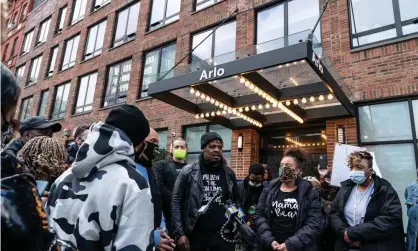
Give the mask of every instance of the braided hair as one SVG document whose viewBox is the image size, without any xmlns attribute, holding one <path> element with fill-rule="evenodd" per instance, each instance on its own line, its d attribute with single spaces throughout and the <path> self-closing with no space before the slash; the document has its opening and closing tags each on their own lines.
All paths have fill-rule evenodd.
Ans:
<svg viewBox="0 0 418 251">
<path fill-rule="evenodd" d="M 17 158 L 23 163 L 31 174 L 35 176 L 36 179 L 41 180 L 48 180 L 52 177 L 57 177 L 61 175 L 67 168 L 66 160 L 67 156 L 66 150 L 64 144 L 52 138 L 45 136 L 39 136 L 41 137 L 36 137 L 27 142 L 24 146 L 19 152 Z"/>
</svg>

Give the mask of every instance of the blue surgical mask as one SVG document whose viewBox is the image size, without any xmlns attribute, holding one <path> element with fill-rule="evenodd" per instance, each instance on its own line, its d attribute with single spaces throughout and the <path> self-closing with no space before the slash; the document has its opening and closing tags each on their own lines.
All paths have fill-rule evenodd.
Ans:
<svg viewBox="0 0 418 251">
<path fill-rule="evenodd" d="M 366 178 L 365 173 L 364 171 L 357 171 L 353 170 L 349 172 L 350 179 L 355 183 L 357 184 L 361 184 L 365 182 Z"/>
</svg>

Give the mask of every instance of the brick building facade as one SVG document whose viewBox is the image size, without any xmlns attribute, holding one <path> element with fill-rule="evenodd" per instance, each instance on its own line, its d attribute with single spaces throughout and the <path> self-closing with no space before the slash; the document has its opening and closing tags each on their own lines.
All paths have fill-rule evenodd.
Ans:
<svg viewBox="0 0 418 251">
<path fill-rule="evenodd" d="M 212 44 L 221 43 L 217 48 L 213 45 L 211 57 L 220 55 L 215 51 L 231 47 L 235 51 L 243 50 L 267 40 L 270 35 L 276 38 L 290 35 L 313 27 L 326 1 L 306 0 L 281 1 L 271 0 L 244 0 L 210 1 L 183 0 L 171 1 L 144 0 L 139 2 L 138 21 L 133 23 L 138 6 L 138 1 L 126 0 L 99 1 L 89 0 L 46 0 L 31 12 L 27 19 L 26 33 L 39 34 L 43 23 L 50 21 L 46 41 L 36 45 L 33 39 L 29 51 L 18 58 L 16 64 L 17 69 L 24 66 L 24 72 L 20 82 L 23 88 L 21 105 L 18 113 L 21 118 L 33 115 L 43 115 L 60 121 L 65 129 L 60 137 L 71 138 L 71 131 L 80 125 L 104 119 L 114 105 L 105 105 L 114 102 L 136 104 L 144 111 L 152 126 L 161 133 L 164 145 L 168 148 L 173 134 L 186 137 L 189 142 L 190 160 L 195 159 L 199 146 L 198 136 L 205 130 L 220 130 L 227 141 L 225 152 L 231 166 L 240 178 L 245 177 L 249 164 L 258 161 L 277 165 L 277 160 L 289 144 L 271 145 L 269 140 L 278 139 L 283 141 L 289 136 L 299 138 L 315 135 L 315 145 L 306 148 L 311 154 L 326 155 L 331 165 L 335 143 L 339 140 L 348 144 L 364 146 L 374 151 L 380 168 L 385 175 L 390 176 L 392 167 L 398 163 L 406 170 L 392 181 L 400 194 L 404 183 L 415 181 L 416 175 L 417 140 L 415 121 L 418 116 L 418 104 L 415 100 L 418 90 L 418 14 L 412 6 L 417 2 L 400 0 L 379 2 L 385 13 L 385 18 L 371 17 L 367 13 L 375 8 L 376 1 L 331 0 L 315 33 L 320 40 L 324 54 L 340 76 L 355 107 L 355 115 L 317 117 L 301 126 L 294 122 L 276 123 L 261 128 L 253 127 L 212 129 L 206 119 L 196 119 L 195 115 L 146 95 L 149 73 L 145 65 L 152 64 L 150 53 L 157 55 L 158 67 L 157 73 L 163 72 L 185 57 L 178 67 L 185 67 L 193 60 L 186 56 L 197 43 L 197 37 L 208 29 L 212 29 L 230 16 L 224 27 L 232 23 L 236 30 L 232 45 L 227 43 L 231 33 L 212 35 Z M 93 43 L 91 52 L 88 42 L 93 30 L 97 40 L 98 34 L 105 34 L 97 51 L 97 43 Z M 266 20 L 273 20 L 284 13 L 285 21 L 270 24 L 281 26 L 272 32 Z M 82 82 L 86 83 L 81 92 L 89 94 L 78 104 Z M 117 84 L 113 93 L 109 85 L 115 76 Z M 154 16 L 162 7 L 162 18 L 156 22 Z M 243 148 L 238 150 L 238 136 L 243 136 Z M 175 55 L 161 63 L 163 53 Z M 95 86 L 90 94 L 89 87 L 93 76 Z M 126 90 L 120 88 L 123 81 L 129 84 Z M 64 56 L 69 47 L 78 49 Z M 118 35 L 121 31 L 123 35 L 120 46 Z M 167 49 L 174 44 L 175 52 Z M 126 69 L 128 77 L 122 75 Z M 152 6 L 163 3 L 159 8 Z M 362 18 L 366 13 L 369 19 Z M 307 10 L 315 9 L 313 14 Z M 114 94 L 114 99 L 108 98 Z"/>
</svg>

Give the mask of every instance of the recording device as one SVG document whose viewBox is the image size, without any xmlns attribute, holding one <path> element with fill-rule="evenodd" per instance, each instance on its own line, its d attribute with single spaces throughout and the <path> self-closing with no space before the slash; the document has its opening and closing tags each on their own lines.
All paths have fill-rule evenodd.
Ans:
<svg viewBox="0 0 418 251">
<path fill-rule="evenodd" d="M 323 169 L 327 169 L 328 163 L 326 155 L 320 155 L 319 158 L 319 165 L 320 167 L 318 168 Z"/>
<path fill-rule="evenodd" d="M 47 186 L 48 188 L 49 183 L 48 181 L 40 180 L 36 180 L 36 184 L 39 195 L 42 196 L 43 192 L 46 191 Z"/>
</svg>

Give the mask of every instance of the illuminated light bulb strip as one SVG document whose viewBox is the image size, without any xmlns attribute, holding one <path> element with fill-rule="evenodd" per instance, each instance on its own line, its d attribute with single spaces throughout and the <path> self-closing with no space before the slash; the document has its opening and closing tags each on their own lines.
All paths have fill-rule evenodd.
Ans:
<svg viewBox="0 0 418 251">
<path fill-rule="evenodd" d="M 257 94 L 264 99 L 271 103 L 273 107 L 278 107 L 284 112 L 294 119 L 300 123 L 303 123 L 303 119 L 282 104 L 282 102 L 277 101 L 277 100 L 259 88 L 248 80 L 243 77 L 240 78 L 240 83 L 243 84 L 252 91 Z"/>
<path fill-rule="evenodd" d="M 325 140 L 327 140 L 327 138 L 326 134 L 322 133 L 321 132 L 321 137 Z"/>
<path fill-rule="evenodd" d="M 296 147 L 300 146 L 305 147 L 309 147 L 322 146 L 320 145 L 325 146 L 325 143 L 302 143 L 302 145 L 276 145 L 272 147 L 275 148 L 283 148 Z"/>
<path fill-rule="evenodd" d="M 291 77 L 290 80 L 295 86 L 299 86 L 298 82 L 296 81 L 297 80 Z"/>
<path fill-rule="evenodd" d="M 285 137 L 285 140 L 298 146 L 303 146 L 303 144 L 290 138 L 291 137 Z"/>
<path fill-rule="evenodd" d="M 200 92 L 191 87 L 190 92 L 191 93 L 196 95 L 196 97 L 200 97 L 200 98 L 205 100 L 218 107 L 223 110 L 214 111 L 209 113 L 210 112 L 195 115 L 196 119 L 207 117 L 205 118 L 217 116 L 224 115 L 228 112 L 230 114 L 236 115 L 238 117 L 256 126 L 261 128 L 262 124 L 258 121 L 249 117 L 233 108 L 226 105 L 213 98 L 206 94 Z"/>
</svg>

